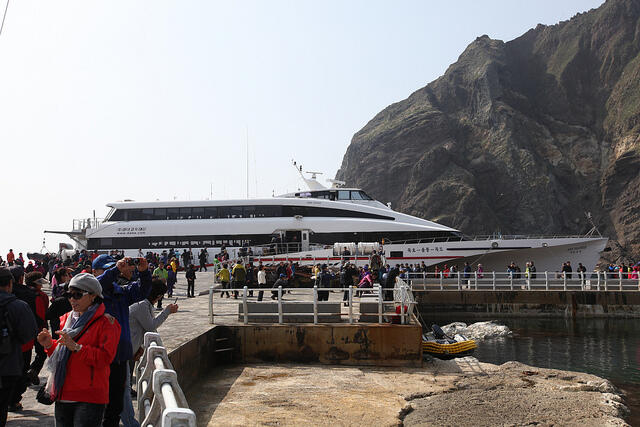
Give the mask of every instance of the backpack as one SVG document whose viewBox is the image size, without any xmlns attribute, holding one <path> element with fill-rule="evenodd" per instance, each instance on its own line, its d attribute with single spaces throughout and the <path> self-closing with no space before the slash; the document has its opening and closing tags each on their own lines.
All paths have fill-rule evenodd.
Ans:
<svg viewBox="0 0 640 427">
<path fill-rule="evenodd" d="M 11 338 L 13 334 L 13 327 L 9 318 L 9 313 L 7 307 L 8 304 L 17 299 L 15 296 L 11 296 L 3 301 L 0 305 L 0 356 L 4 356 L 12 352 L 13 348 L 12 340 Z"/>
</svg>

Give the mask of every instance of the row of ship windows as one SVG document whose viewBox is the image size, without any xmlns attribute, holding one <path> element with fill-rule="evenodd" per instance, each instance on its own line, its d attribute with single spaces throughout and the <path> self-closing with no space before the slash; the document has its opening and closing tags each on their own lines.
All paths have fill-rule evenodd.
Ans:
<svg viewBox="0 0 640 427">
<path fill-rule="evenodd" d="M 186 207 L 164 208 L 120 209 L 116 209 L 107 217 L 106 221 L 128 221 L 151 220 L 206 219 L 231 218 L 291 217 L 299 215 L 305 217 L 343 217 L 394 220 L 394 217 L 369 213 L 339 209 L 310 206 L 220 206 L 216 207 Z"/>
<path fill-rule="evenodd" d="M 221 247 L 219 246 L 238 247 L 245 245 L 256 246 L 271 244 L 274 235 L 268 234 L 256 235 L 180 236 L 146 236 L 104 238 L 88 239 L 88 249 L 126 249 L 151 248 Z M 390 242 L 410 241 L 417 243 L 422 240 L 429 242 L 445 241 L 457 236 L 457 233 L 428 231 L 418 232 L 401 231 L 397 232 L 324 233 L 311 233 L 310 243 L 315 244 L 332 245 L 336 242 Z M 300 242 L 299 238 L 295 241 Z M 287 239 L 285 241 L 292 242 Z"/>
</svg>

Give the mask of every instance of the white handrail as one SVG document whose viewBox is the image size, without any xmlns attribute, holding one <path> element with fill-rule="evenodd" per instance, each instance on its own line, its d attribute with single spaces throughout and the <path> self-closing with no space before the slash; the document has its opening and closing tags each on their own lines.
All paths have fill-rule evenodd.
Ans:
<svg viewBox="0 0 640 427">
<path fill-rule="evenodd" d="M 144 353 L 136 370 L 138 378 L 138 412 L 142 427 L 162 426 L 178 426 L 196 427 L 196 414 L 189 408 L 185 396 L 178 382 L 176 372 L 173 370 L 166 351 L 162 344 L 159 334 L 152 332 L 146 332 L 144 338 Z"/>
</svg>

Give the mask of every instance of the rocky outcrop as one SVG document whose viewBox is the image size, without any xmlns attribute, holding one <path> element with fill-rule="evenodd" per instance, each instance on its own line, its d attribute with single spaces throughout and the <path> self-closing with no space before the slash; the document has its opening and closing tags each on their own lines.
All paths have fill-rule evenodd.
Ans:
<svg viewBox="0 0 640 427">
<path fill-rule="evenodd" d="M 395 209 L 457 228 L 469 234 L 486 234 L 498 231 L 504 234 L 541 233 L 582 234 L 592 228 L 584 213 L 591 212 L 601 232 L 613 239 L 611 257 L 640 258 L 640 0 L 609 0 L 600 7 L 553 26 L 539 25 L 515 40 L 504 42 L 483 36 L 471 43 L 444 75 L 405 99 L 384 109 L 353 137 L 337 176 L 349 185 L 363 188 L 378 200 L 392 203 Z"/>
</svg>

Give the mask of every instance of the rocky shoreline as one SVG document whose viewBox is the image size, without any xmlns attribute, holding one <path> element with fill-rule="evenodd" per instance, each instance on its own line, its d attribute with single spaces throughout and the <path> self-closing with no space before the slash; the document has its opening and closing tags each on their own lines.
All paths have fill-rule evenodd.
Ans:
<svg viewBox="0 0 640 427">
<path fill-rule="evenodd" d="M 270 364 L 231 367 L 211 374 L 186 394 L 197 415 L 199 425 L 299 425 L 309 423 L 316 425 L 383 425 L 387 426 L 468 425 L 538 425 L 625 426 L 628 412 L 621 394 L 609 381 L 589 374 L 531 367 L 517 362 L 508 362 L 499 366 L 480 362 L 472 357 L 449 361 L 427 360 L 422 368 L 349 367 L 320 365 Z"/>
</svg>

